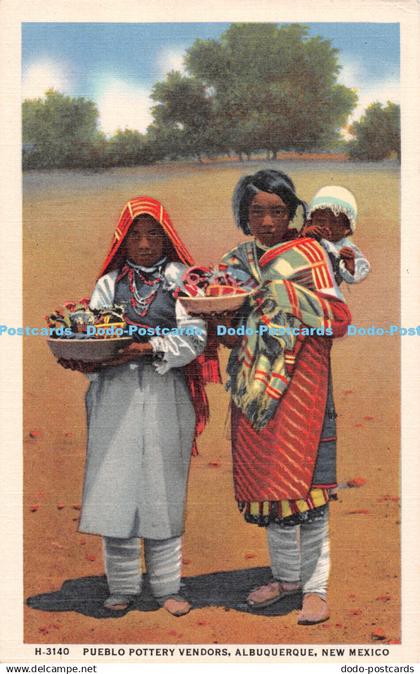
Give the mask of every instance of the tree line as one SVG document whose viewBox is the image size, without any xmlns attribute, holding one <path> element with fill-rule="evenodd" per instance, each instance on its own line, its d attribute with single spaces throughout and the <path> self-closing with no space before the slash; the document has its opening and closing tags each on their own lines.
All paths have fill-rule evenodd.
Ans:
<svg viewBox="0 0 420 674">
<path fill-rule="evenodd" d="M 99 167 L 126 166 L 152 163 L 157 161 L 230 155 L 250 159 L 253 154 L 264 152 L 268 158 L 275 159 L 279 151 L 309 152 L 318 150 L 345 148 L 353 159 L 383 159 L 393 152 L 399 156 L 399 106 L 389 102 L 386 107 L 378 103 L 368 106 L 364 116 L 351 127 L 355 138 L 346 146 L 339 133 L 358 102 L 355 91 L 337 82 L 340 70 L 339 53 L 328 40 L 308 36 L 308 27 L 296 24 L 280 27 L 274 24 L 232 24 L 218 40 L 196 40 L 185 56 L 185 73 L 173 71 L 154 85 L 151 96 L 153 121 L 144 134 L 131 129 L 119 130 L 109 139 L 99 129 L 99 114 L 94 102 L 84 98 L 72 98 L 54 90 L 47 91 L 44 98 L 23 101 L 23 168 Z"/>
</svg>

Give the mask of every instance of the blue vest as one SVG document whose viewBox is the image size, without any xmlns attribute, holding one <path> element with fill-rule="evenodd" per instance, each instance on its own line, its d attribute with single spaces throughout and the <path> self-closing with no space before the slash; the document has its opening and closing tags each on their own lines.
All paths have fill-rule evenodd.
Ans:
<svg viewBox="0 0 420 674">
<path fill-rule="evenodd" d="M 176 328 L 175 304 L 175 300 L 171 292 L 167 289 L 164 274 L 164 268 L 160 271 L 158 270 L 148 273 L 141 271 L 142 276 L 148 280 L 153 280 L 157 278 L 160 272 L 163 275 L 162 281 L 154 286 L 148 285 L 142 282 L 139 274 L 135 271 L 135 283 L 139 297 L 148 297 L 151 292 L 157 289 L 156 295 L 148 308 L 146 313 L 143 317 L 139 315 L 131 304 L 132 293 L 131 295 L 129 278 L 127 273 L 116 285 L 114 300 L 115 304 L 124 306 L 124 315 L 128 323 L 146 327 Z M 137 341 L 147 341 L 150 337 L 142 337 L 136 333 L 134 336 Z"/>
</svg>

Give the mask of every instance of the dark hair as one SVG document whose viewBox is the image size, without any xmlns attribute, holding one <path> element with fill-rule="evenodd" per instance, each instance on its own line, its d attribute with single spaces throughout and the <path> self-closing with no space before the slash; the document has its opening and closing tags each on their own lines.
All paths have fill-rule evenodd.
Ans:
<svg viewBox="0 0 420 674">
<path fill-rule="evenodd" d="M 302 205 L 304 219 L 306 219 L 306 203 L 297 197 L 294 184 L 290 177 L 281 171 L 269 169 L 259 171 L 253 175 L 245 176 L 240 179 L 235 188 L 232 202 L 235 220 L 238 227 L 246 234 L 250 233 L 248 221 L 248 213 L 250 204 L 255 195 L 261 191 L 275 194 L 280 197 L 289 208 L 290 219 L 294 218 L 298 206 Z"/>
</svg>

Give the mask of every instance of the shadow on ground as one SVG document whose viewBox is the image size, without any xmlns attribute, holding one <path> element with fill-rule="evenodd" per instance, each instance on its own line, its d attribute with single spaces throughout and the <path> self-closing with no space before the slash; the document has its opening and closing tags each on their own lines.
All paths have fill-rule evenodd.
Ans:
<svg viewBox="0 0 420 674">
<path fill-rule="evenodd" d="M 270 581 L 271 577 L 270 569 L 266 567 L 215 573 L 183 578 L 180 592 L 192 603 L 194 609 L 209 607 L 221 607 L 227 610 L 233 610 L 267 616 L 277 616 L 284 615 L 300 607 L 302 598 L 298 595 L 291 596 L 263 609 L 251 609 L 246 603 L 245 598 L 252 589 Z M 52 612 L 74 611 L 84 615 L 100 619 L 118 617 L 132 610 L 147 611 L 154 611 L 160 608 L 151 594 L 146 575 L 142 593 L 128 609 L 118 612 L 103 609 L 103 603 L 109 593 L 105 576 L 91 576 L 64 581 L 60 590 L 33 596 L 27 599 L 27 605 L 34 609 Z"/>
</svg>

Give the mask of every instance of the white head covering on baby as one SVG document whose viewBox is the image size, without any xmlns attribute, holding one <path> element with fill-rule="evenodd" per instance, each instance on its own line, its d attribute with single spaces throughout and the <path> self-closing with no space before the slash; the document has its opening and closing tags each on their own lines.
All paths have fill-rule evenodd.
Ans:
<svg viewBox="0 0 420 674">
<path fill-rule="evenodd" d="M 330 185 L 321 188 L 314 196 L 309 205 L 308 216 L 310 217 L 313 212 L 319 209 L 330 209 L 336 216 L 342 213 L 348 217 L 352 233 L 354 233 L 356 227 L 357 209 L 357 204 L 354 195 L 346 188 L 339 186 Z"/>
</svg>

